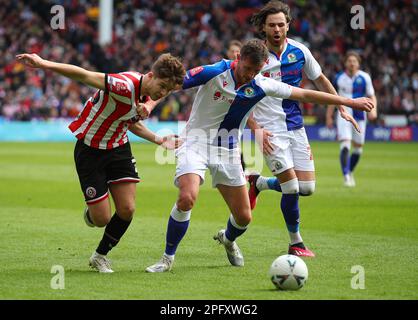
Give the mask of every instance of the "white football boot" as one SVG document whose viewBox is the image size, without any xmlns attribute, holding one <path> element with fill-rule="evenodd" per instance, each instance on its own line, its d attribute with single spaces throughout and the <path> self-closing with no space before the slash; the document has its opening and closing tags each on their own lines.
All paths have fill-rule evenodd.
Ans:
<svg viewBox="0 0 418 320">
<path fill-rule="evenodd" d="M 351 174 L 347 174 L 345 175 L 344 176 L 344 186 L 347 187 L 352 187 L 354 186 L 352 180 L 352 176 Z"/>
<path fill-rule="evenodd" d="M 90 267 L 100 272 L 101 273 L 111 273 L 115 272 L 111 269 L 111 263 L 109 259 L 105 256 L 97 253 L 98 252 L 94 252 L 91 257 L 90 256 L 89 263 Z"/>
<path fill-rule="evenodd" d="M 213 239 L 219 241 L 220 244 L 224 245 L 224 247 L 226 251 L 229 262 L 234 266 L 244 266 L 244 259 L 242 254 L 238 246 L 235 241 L 232 242 L 227 239 L 226 238 L 224 229 L 221 229 L 213 238 Z"/>
<path fill-rule="evenodd" d="M 156 263 L 146 268 L 146 272 L 153 273 L 159 273 L 166 272 L 170 271 L 173 265 L 174 259 L 174 257 L 170 257 L 165 254 L 164 254 L 160 260 Z"/>
</svg>

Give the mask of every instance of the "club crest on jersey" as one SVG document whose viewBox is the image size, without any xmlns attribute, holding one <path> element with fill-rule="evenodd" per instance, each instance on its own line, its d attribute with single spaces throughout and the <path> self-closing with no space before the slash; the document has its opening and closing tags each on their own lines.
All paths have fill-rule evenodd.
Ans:
<svg viewBox="0 0 418 320">
<path fill-rule="evenodd" d="M 246 97 L 250 97 L 254 96 L 255 92 L 253 88 L 249 87 L 248 87 L 244 90 L 244 94 Z"/>
<path fill-rule="evenodd" d="M 190 70 L 190 75 L 193 77 L 203 71 L 204 68 L 201 66 L 194 68 Z"/>
<path fill-rule="evenodd" d="M 95 188 L 93 187 L 89 187 L 85 190 L 87 191 L 85 192 L 87 197 L 92 198 L 94 198 L 95 197 L 97 193 Z"/>
<path fill-rule="evenodd" d="M 228 83 L 225 79 L 223 82 L 223 87 L 225 88 L 228 84 Z"/>
<path fill-rule="evenodd" d="M 287 56 L 288 61 L 291 63 L 296 61 L 296 55 L 292 53 L 289 53 Z"/>
</svg>

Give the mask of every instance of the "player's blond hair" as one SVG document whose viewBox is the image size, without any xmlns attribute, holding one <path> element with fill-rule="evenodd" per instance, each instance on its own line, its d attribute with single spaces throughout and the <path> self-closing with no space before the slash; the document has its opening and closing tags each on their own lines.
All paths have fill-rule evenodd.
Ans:
<svg viewBox="0 0 418 320">
<path fill-rule="evenodd" d="M 174 84 L 179 85 L 183 84 L 183 79 L 186 73 L 185 69 L 180 59 L 171 55 L 170 53 L 166 53 L 159 56 L 159 57 L 152 66 L 151 70 L 156 77 L 162 79 L 166 79 Z"/>
</svg>

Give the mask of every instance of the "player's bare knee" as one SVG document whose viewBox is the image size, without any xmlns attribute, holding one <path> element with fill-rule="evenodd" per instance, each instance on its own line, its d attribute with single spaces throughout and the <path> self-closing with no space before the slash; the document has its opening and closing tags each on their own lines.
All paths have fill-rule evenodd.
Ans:
<svg viewBox="0 0 418 320">
<path fill-rule="evenodd" d="M 136 208 L 134 203 L 126 203 L 117 209 L 117 212 L 119 216 L 123 219 L 127 221 L 131 220 L 135 212 L 135 210 Z"/>
<path fill-rule="evenodd" d="M 297 178 L 295 178 L 288 181 L 281 183 L 280 185 L 283 194 L 295 194 L 299 193 L 299 183 Z"/>
<path fill-rule="evenodd" d="M 299 194 L 302 196 L 309 196 L 313 194 L 315 190 L 315 181 L 299 181 Z"/>
<path fill-rule="evenodd" d="M 93 221 L 95 226 L 101 228 L 105 227 L 110 221 L 111 217 L 107 215 L 105 216 L 99 216 L 92 218 Z"/>
<path fill-rule="evenodd" d="M 252 219 L 252 217 L 251 210 L 245 210 L 238 215 L 234 216 L 234 219 L 238 225 L 243 227 L 248 225 L 251 223 Z"/>
<path fill-rule="evenodd" d="M 184 193 L 180 193 L 177 203 L 178 210 L 179 209 L 183 211 L 188 211 L 192 209 L 196 200 L 196 196 L 193 193 L 189 192 L 182 192 Z"/>
</svg>

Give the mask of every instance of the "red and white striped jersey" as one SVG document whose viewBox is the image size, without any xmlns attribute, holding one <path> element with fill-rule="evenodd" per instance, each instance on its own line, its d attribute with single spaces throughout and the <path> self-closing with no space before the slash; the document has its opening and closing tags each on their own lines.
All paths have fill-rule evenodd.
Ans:
<svg viewBox="0 0 418 320">
<path fill-rule="evenodd" d="M 84 143 L 91 147 L 99 149 L 112 149 L 122 145 L 128 142 L 127 132 L 129 125 L 139 120 L 136 108 L 136 103 L 149 101 L 149 97 L 144 96 L 140 96 L 142 80 L 142 74 L 135 72 L 123 72 L 116 74 L 106 74 L 105 79 L 105 90 L 98 90 L 85 104 L 83 108 L 75 120 L 69 125 L 69 129 L 73 132 L 77 139 L 83 139 Z"/>
</svg>

